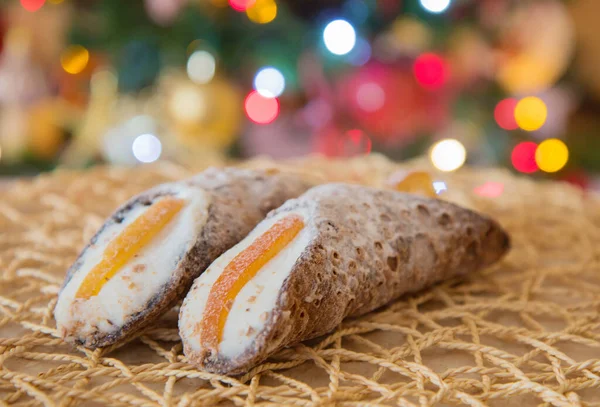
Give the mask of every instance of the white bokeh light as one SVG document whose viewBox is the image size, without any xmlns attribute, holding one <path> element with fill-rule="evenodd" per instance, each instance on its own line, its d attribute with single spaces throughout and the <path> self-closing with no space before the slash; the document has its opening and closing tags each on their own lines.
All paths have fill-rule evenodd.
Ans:
<svg viewBox="0 0 600 407">
<path fill-rule="evenodd" d="M 258 71 L 254 79 L 254 89 L 260 94 L 265 97 L 271 98 L 280 96 L 283 92 L 285 88 L 285 79 L 282 73 L 277 69 L 273 67 L 264 67 Z"/>
<path fill-rule="evenodd" d="M 332 53 L 338 55 L 344 55 L 350 52 L 354 47 L 356 43 L 356 33 L 352 25 L 345 20 L 339 19 L 330 22 L 325 28 L 323 32 L 323 40 L 328 50 Z"/>
<path fill-rule="evenodd" d="M 445 182 L 443 181 L 434 181 L 432 184 L 435 191 L 438 195 L 446 191 L 447 191 L 447 186 Z"/>
<path fill-rule="evenodd" d="M 210 82 L 214 76 L 216 68 L 216 62 L 214 56 L 208 52 L 203 50 L 193 52 L 187 61 L 187 72 L 190 79 L 194 82 L 200 84 L 204 84 Z"/>
<path fill-rule="evenodd" d="M 357 91 L 356 97 L 357 103 L 361 109 L 367 112 L 374 112 L 382 108 L 385 102 L 385 92 L 381 86 L 372 82 L 371 82 L 360 85 Z"/>
<path fill-rule="evenodd" d="M 145 163 L 150 163 L 156 161 L 160 157 L 162 150 L 162 145 L 159 139 L 155 136 L 151 134 L 142 134 L 135 138 L 132 145 L 132 150 L 135 157 L 138 161 Z"/>
<path fill-rule="evenodd" d="M 432 13 L 440 13 L 446 10 L 449 6 L 451 2 L 451 0 L 420 0 L 421 6 L 428 11 Z"/>
<path fill-rule="evenodd" d="M 432 147 L 430 157 L 433 164 L 439 170 L 448 172 L 453 171 L 461 167 L 465 163 L 466 157 L 466 150 L 462 143 L 454 139 L 445 139 L 438 142 Z"/>
</svg>

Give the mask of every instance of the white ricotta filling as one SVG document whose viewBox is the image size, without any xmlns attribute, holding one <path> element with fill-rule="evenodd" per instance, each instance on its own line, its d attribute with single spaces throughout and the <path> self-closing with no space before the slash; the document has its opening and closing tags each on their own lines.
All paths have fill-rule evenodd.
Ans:
<svg viewBox="0 0 600 407">
<path fill-rule="evenodd" d="M 255 338 L 265 327 L 269 314 L 274 308 L 282 286 L 297 260 L 312 239 L 311 230 L 306 224 L 309 217 L 307 211 L 301 210 L 281 213 L 260 223 L 245 239 L 222 255 L 195 281 L 194 286 L 186 298 L 182 307 L 179 324 L 181 336 L 191 349 L 196 352 L 202 350 L 200 324 L 202 320 L 207 298 L 214 283 L 234 257 L 253 243 L 256 238 L 263 234 L 276 222 L 282 218 L 294 214 L 300 215 L 304 218 L 305 226 L 288 245 L 265 265 L 243 288 L 235 299 L 224 327 L 223 338 L 219 346 L 219 353 L 226 358 L 234 358 L 241 355 L 252 343 Z"/>
<path fill-rule="evenodd" d="M 206 222 L 209 203 L 209 197 L 202 188 L 181 184 L 175 184 L 172 190 L 174 194 L 169 196 L 183 199 L 187 202 L 168 224 L 132 259 L 105 284 L 97 295 L 86 299 L 76 299 L 75 296 L 85 277 L 101 260 L 106 246 L 130 224 L 151 207 L 138 204 L 131 210 L 124 214 L 124 220 L 121 224 L 114 223 L 104 229 L 98 237 L 96 242 L 85 250 L 80 266 L 60 295 L 55 310 L 55 316 L 59 332 L 72 332 L 75 336 L 84 337 L 98 330 L 108 333 L 119 330 L 132 315 L 143 310 L 151 300 L 169 280 L 178 263 L 190 248 Z M 165 197 L 158 197 L 153 202 L 157 202 Z"/>
</svg>

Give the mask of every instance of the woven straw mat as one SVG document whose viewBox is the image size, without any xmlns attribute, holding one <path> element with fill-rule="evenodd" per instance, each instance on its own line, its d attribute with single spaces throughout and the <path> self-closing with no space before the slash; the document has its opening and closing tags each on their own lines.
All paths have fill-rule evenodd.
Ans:
<svg viewBox="0 0 600 407">
<path fill-rule="evenodd" d="M 496 218 L 510 232 L 514 247 L 501 263 L 459 281 L 450 281 L 397 301 L 362 318 L 346 321 L 329 335 L 285 350 L 241 377 L 230 377 L 204 373 L 185 362 L 177 330 L 177 308 L 142 336 L 117 349 L 90 350 L 70 347 L 57 337 L 52 312 L 64 273 L 86 242 L 115 207 L 134 194 L 155 184 L 188 176 L 193 172 L 173 165 L 164 164 L 133 169 L 99 168 L 82 172 L 60 171 L 16 184 L 0 194 L 0 405 L 99 406 L 293 405 L 298 406 L 445 406 L 449 405 L 496 406 L 600 406 L 600 206 L 598 198 L 562 183 L 537 183 L 502 170 L 462 169 L 452 174 L 431 173 L 448 187 L 439 197 L 485 212 Z M 386 178 L 399 167 L 428 168 L 423 160 L 399 166 L 378 155 L 343 161 L 312 158 L 287 163 L 282 167 L 314 175 L 324 180 L 358 182 L 382 186 Z M 474 189 L 485 184 L 501 196 L 493 198 L 474 193 Z M 270 166 L 274 163 L 258 159 L 244 166 Z"/>
</svg>

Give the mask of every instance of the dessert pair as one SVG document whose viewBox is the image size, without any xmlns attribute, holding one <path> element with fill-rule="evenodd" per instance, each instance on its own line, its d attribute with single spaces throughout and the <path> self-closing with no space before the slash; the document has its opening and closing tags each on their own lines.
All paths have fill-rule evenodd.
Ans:
<svg viewBox="0 0 600 407">
<path fill-rule="evenodd" d="M 68 341 L 92 348 L 103 347 L 125 340 L 144 329 L 185 297 L 180 313 L 179 328 L 185 353 L 190 361 L 206 371 L 230 374 L 242 373 L 283 347 L 324 334 L 332 330 L 345 318 L 363 315 L 408 292 L 413 292 L 445 279 L 470 272 L 498 260 L 509 249 L 508 236 L 495 221 L 447 202 L 394 191 L 342 184 L 324 184 L 313 188 L 299 177 L 274 171 L 229 169 L 208 169 L 190 180 L 159 186 L 130 200 L 111 216 L 69 270 L 55 310 L 59 332 Z"/>
</svg>

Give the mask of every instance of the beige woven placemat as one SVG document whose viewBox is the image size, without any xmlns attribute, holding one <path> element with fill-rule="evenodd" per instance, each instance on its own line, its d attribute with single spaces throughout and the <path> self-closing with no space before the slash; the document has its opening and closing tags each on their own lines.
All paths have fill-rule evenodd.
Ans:
<svg viewBox="0 0 600 407">
<path fill-rule="evenodd" d="M 500 264 L 461 281 L 451 281 L 418 294 L 405 297 L 383 309 L 359 319 L 347 321 L 329 336 L 285 350 L 240 378 L 206 374 L 185 363 L 176 329 L 176 309 L 145 335 L 120 348 L 92 352 L 70 347 L 57 338 L 51 313 L 64 273 L 84 244 L 114 208 L 131 195 L 157 183 L 187 176 L 191 171 L 164 165 L 134 169 L 101 168 L 83 172 L 59 172 L 16 184 L 0 195 L 0 405 L 50 405 L 181 406 L 204 405 L 389 406 L 465 405 L 478 406 L 600 406 L 600 200 L 565 184 L 533 182 L 499 170 L 462 170 L 455 174 L 435 174 L 449 189 L 441 196 L 495 216 L 513 236 L 513 250 Z M 337 163 L 315 158 L 286 165 L 304 172 L 318 172 L 321 178 L 380 184 L 396 166 L 379 156 Z M 489 181 L 503 184 L 502 196 L 490 199 L 473 194 L 473 189 Z M 270 165 L 265 160 L 250 165 Z M 419 161 L 413 167 L 427 166 Z"/>
</svg>

